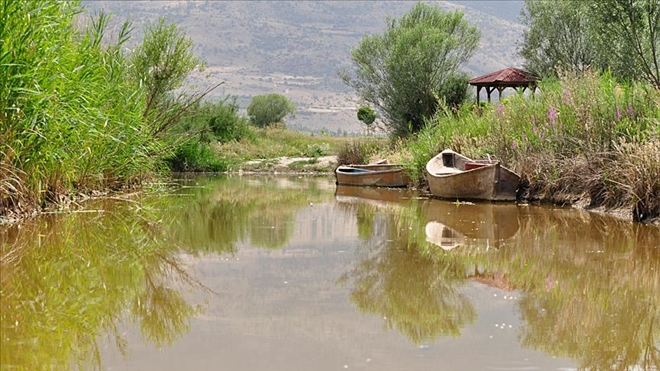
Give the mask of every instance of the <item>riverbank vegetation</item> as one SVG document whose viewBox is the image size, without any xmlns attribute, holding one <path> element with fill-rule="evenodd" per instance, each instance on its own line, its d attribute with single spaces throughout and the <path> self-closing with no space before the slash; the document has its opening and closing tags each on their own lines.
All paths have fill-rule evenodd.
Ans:
<svg viewBox="0 0 660 371">
<path fill-rule="evenodd" d="M 285 96 L 265 95 L 252 103 L 253 115 L 243 116 L 234 96 L 204 101 L 205 96 L 222 82 L 201 91 L 184 91 L 186 77 L 204 66 L 192 52 L 192 42 L 178 27 L 163 20 L 146 25 L 145 38 L 130 52 L 125 46 L 133 29 L 127 22 L 113 36 L 106 32 L 109 18 L 102 14 L 84 21 L 79 2 L 20 1 L 3 2 L 0 61 L 2 94 L 0 106 L 0 218 L 12 213 L 27 214 L 54 204 L 69 203 L 74 195 L 126 189 L 174 172 L 205 171 L 273 170 L 272 160 L 283 156 L 308 158 L 310 163 L 323 156 L 336 155 L 339 163 L 359 163 L 383 158 L 406 164 L 418 187 L 424 188 L 424 163 L 446 147 L 471 157 L 494 157 L 522 175 L 521 200 L 571 204 L 584 201 L 588 207 L 632 208 L 635 221 L 660 216 L 660 93 L 649 79 L 630 80 L 604 69 L 569 66 L 540 81 L 535 94 L 515 94 L 493 105 L 472 105 L 465 77 L 457 69 L 471 54 L 480 34 L 457 13 L 446 14 L 434 6 L 419 4 L 399 20 L 391 20 L 384 36 L 366 38 L 354 52 L 355 76 L 343 70 L 345 81 L 356 89 L 363 102 L 374 106 L 363 106 L 357 118 L 370 128 L 388 129 L 389 137 L 348 138 L 288 131 L 283 122 L 255 122 L 257 108 L 277 98 L 282 103 L 276 113 L 279 121 L 296 110 Z M 417 92 L 416 84 L 396 78 L 403 72 L 422 78 L 440 66 L 446 72 Z M 397 52 L 414 49 L 444 51 L 438 54 L 419 54 L 426 60 L 438 60 L 435 64 L 412 63 Z M 468 44 L 458 51 L 440 41 L 458 38 L 444 27 L 451 24 L 463 30 Z M 388 89 L 369 80 L 380 72 L 390 77 L 397 90 Z M 390 56 L 372 67 L 369 56 L 380 51 Z M 426 26 L 435 29 L 433 38 L 419 38 Z M 404 102 L 412 98 L 424 104 L 418 107 Z M 422 43 L 435 40 L 437 49 Z M 331 165 L 314 170 L 331 172 Z M 245 165 L 261 158 L 260 164 Z"/>
<path fill-rule="evenodd" d="M 355 88 L 361 100 L 374 106 L 381 120 L 393 138 L 402 138 L 391 155 L 408 164 L 411 175 L 423 187 L 425 163 L 444 148 L 451 148 L 473 158 L 491 157 L 499 160 L 522 175 L 521 200 L 564 204 L 585 203 L 588 208 L 631 208 L 633 220 L 642 221 L 660 216 L 660 95 L 657 82 L 658 63 L 660 51 L 656 46 L 660 28 L 658 2 L 643 0 L 630 4 L 614 0 L 607 2 L 625 16 L 612 20 L 605 14 L 608 7 L 596 2 L 586 2 L 575 8 L 569 0 L 543 4 L 525 0 L 523 19 L 530 29 L 525 32 L 521 53 L 527 67 L 542 77 L 535 94 L 516 94 L 497 103 L 476 106 L 470 103 L 469 94 L 460 94 L 461 99 L 455 100 L 450 92 L 467 89 L 468 85 L 456 73 L 429 85 L 406 82 L 406 89 L 399 89 L 399 76 L 426 76 L 427 80 L 438 75 L 435 68 L 427 69 L 428 63 L 438 67 L 446 60 L 442 54 L 411 53 L 424 57 L 422 62 L 407 64 L 396 56 L 398 51 L 424 47 L 427 40 L 412 37 L 419 26 L 442 34 L 443 27 L 454 22 L 438 7 L 419 3 L 399 21 L 391 20 L 383 36 L 367 36 L 352 53 L 355 72 L 353 79 L 344 71 L 344 82 Z M 410 104 L 405 105 L 410 111 L 403 115 L 392 115 L 393 102 L 402 101 L 400 95 L 426 101 L 416 87 L 433 98 L 432 104 L 421 107 Z M 445 47 L 459 55 L 469 52 L 447 42 Z M 418 21 L 414 27 L 406 24 L 410 16 Z M 455 60 L 453 71 L 464 62 L 465 58 Z M 441 39 L 452 40 L 452 34 L 444 33 Z M 594 11 L 592 15 L 585 11 L 579 11 L 580 6 Z M 571 17 L 553 19 L 564 12 Z M 611 26 L 619 32 L 603 32 Z M 577 39 L 568 43 L 564 41 L 577 35 Z M 406 47 L 392 47 L 403 41 Z M 623 70 L 619 62 L 625 60 Z M 470 27 L 462 21 L 462 27 Z"/>
<path fill-rule="evenodd" d="M 499 103 L 482 107 L 465 106 L 458 112 L 446 109 L 434 115 L 425 129 L 413 140 L 400 144 L 397 151 L 405 153 L 413 178 L 422 180 L 425 163 L 444 148 L 451 148 L 473 158 L 493 157 L 499 160 L 522 176 L 521 198 L 525 200 L 569 204 L 585 199 L 590 207 L 616 208 L 632 206 L 635 221 L 660 215 L 660 91 L 645 83 L 621 84 L 608 74 L 566 72 L 558 79 L 545 79 L 534 96 L 514 95 Z"/>
<path fill-rule="evenodd" d="M 174 25 L 162 20 L 146 25 L 144 40 L 129 52 L 125 47 L 132 29 L 129 23 L 124 23 L 117 34 L 107 34 L 109 17 L 103 14 L 88 18 L 82 16 L 79 1 L 61 2 L 19 0 L 0 3 L 0 15 L 3 20 L 0 30 L 0 120 L 0 217 L 11 212 L 29 213 L 50 203 L 66 203 L 73 192 L 83 193 L 134 186 L 165 169 L 165 159 L 172 156 L 171 127 L 175 126 L 184 112 L 207 94 L 211 89 L 190 93 L 182 90 L 185 79 L 191 73 L 203 67 L 191 51 L 192 41 Z"/>
</svg>

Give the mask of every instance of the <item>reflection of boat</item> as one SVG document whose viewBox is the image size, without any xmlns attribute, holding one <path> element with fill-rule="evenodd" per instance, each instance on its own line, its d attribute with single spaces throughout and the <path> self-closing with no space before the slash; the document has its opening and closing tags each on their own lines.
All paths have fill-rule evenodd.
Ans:
<svg viewBox="0 0 660 371">
<path fill-rule="evenodd" d="M 513 237 L 519 229 L 519 207 L 514 204 L 484 203 L 476 204 L 448 202 L 443 200 L 429 199 L 422 204 L 427 221 L 426 227 L 427 241 L 434 243 L 445 249 L 452 241 L 458 244 L 463 244 L 468 240 L 482 240 L 489 246 L 498 247 L 500 241 Z"/>
<path fill-rule="evenodd" d="M 499 161 L 481 160 L 475 161 L 448 149 L 443 151 L 428 162 L 426 166 L 426 176 L 431 194 L 435 197 L 457 199 L 506 200 L 512 201 L 516 200 L 516 192 L 519 181 L 519 176 L 501 165 Z"/>
<path fill-rule="evenodd" d="M 335 171 L 337 184 L 344 185 L 368 186 L 387 187 L 405 187 L 410 183 L 410 179 L 402 165 L 394 164 L 369 164 L 365 165 L 340 165 Z"/>
<path fill-rule="evenodd" d="M 366 203 L 381 206 L 394 203 L 401 203 L 406 202 L 412 197 L 413 192 L 408 189 L 394 188 L 368 187 L 341 185 L 337 185 L 335 193 L 335 197 L 336 201 L 344 203 Z"/>
<path fill-rule="evenodd" d="M 458 246 L 465 244 L 466 240 L 466 237 L 458 232 L 438 222 L 431 221 L 426 224 L 425 230 L 426 236 L 426 241 L 427 241 L 439 246 L 445 250 L 450 250 Z"/>
</svg>

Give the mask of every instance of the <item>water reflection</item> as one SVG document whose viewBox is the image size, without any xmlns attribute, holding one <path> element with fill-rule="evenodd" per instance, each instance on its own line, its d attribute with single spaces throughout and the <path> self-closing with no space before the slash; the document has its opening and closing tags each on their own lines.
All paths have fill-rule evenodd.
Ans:
<svg viewBox="0 0 660 371">
<path fill-rule="evenodd" d="M 173 195 L 186 195 L 184 203 L 179 203 L 177 208 L 170 207 L 164 222 L 177 240 L 188 253 L 230 253 L 235 252 L 239 243 L 248 242 L 260 247 L 281 248 L 291 239 L 293 222 L 297 210 L 312 203 L 318 203 L 330 198 L 327 182 L 314 178 L 294 178 L 263 176 L 243 179 L 235 177 L 195 177 L 179 180 L 184 186 Z"/>
<path fill-rule="evenodd" d="M 226 330 L 237 323 L 251 323 L 266 335 L 257 339 L 286 343 L 283 334 L 272 335 L 266 327 L 275 317 L 282 323 L 301 323 L 298 336 L 322 336 L 342 325 L 350 329 L 348 318 L 358 311 L 382 320 L 388 332 L 404 335 L 404 343 L 429 344 L 473 333 L 489 304 L 475 299 L 474 289 L 506 290 L 522 324 L 517 330 L 520 346 L 544 352 L 548 357 L 571 357 L 583 369 L 658 369 L 660 356 L 660 229 L 573 210 L 508 204 L 471 204 L 422 199 L 410 191 L 336 186 L 329 179 L 269 177 L 193 177 L 179 180 L 180 187 L 161 195 L 128 202 L 105 202 L 89 205 L 89 212 L 66 215 L 52 215 L 1 231 L 1 327 L 0 360 L 3 367 L 22 369 L 70 369 L 72 360 L 81 369 L 101 367 L 98 339 L 110 337 L 124 354 L 130 345 L 120 329 L 125 323 L 136 328 L 147 343 L 163 348 L 183 337 L 206 307 L 197 304 L 189 293 L 207 290 L 182 261 L 197 258 L 225 275 L 215 276 L 219 291 L 228 279 L 253 294 L 252 301 L 233 303 L 237 317 L 222 317 L 221 310 L 205 314 L 214 321 L 200 324 Z M 216 257 L 237 254 L 248 249 L 252 259 L 221 259 Z M 212 294 L 202 296 L 213 301 L 218 309 L 230 306 Z M 334 323 L 316 324 L 332 307 Z M 332 339 L 352 344 L 350 335 L 340 333 Z M 247 295 L 238 291 L 234 297 L 240 300 Z M 361 330 L 373 337 L 370 327 Z M 234 332 L 242 337 L 243 327 Z"/>
<path fill-rule="evenodd" d="M 186 332 L 189 320 L 201 309 L 181 298 L 181 286 L 199 288 L 197 281 L 187 274 L 176 257 L 171 255 L 173 247 L 152 225 L 153 216 L 142 213 L 125 204 L 111 205 L 107 202 L 90 204 L 96 211 L 66 215 L 50 215 L 0 231 L 2 281 L 0 306 L 2 333 L 0 352 L 0 363 L 6 368 L 27 370 L 50 369 L 69 369 L 73 361 L 79 369 L 100 368 L 101 363 L 97 339 L 107 333 L 124 350 L 125 342 L 117 327 L 124 320 L 138 324 L 144 337 L 158 345 L 169 344 Z"/>
<path fill-rule="evenodd" d="M 366 241 L 360 261 L 342 280 L 352 286 L 351 300 L 362 310 L 388 317 L 390 326 L 399 330 L 415 342 L 426 341 L 445 334 L 457 334 L 461 328 L 474 321 L 473 303 L 461 294 L 461 288 L 470 280 L 505 290 L 518 290 L 522 298 L 517 305 L 524 324 L 520 334 L 522 345 L 556 356 L 566 356 L 578 360 L 583 369 L 658 369 L 660 365 L 660 228 L 634 224 L 604 216 L 571 210 L 498 204 L 460 204 L 434 200 L 420 200 L 405 207 L 387 207 L 388 202 L 376 206 L 366 201 L 354 207 L 362 214 L 372 213 L 377 216 L 366 222 L 375 224 L 369 228 L 387 232 L 386 242 L 374 237 Z M 387 201 L 400 206 L 402 200 Z"/>
<path fill-rule="evenodd" d="M 459 336 L 462 328 L 476 320 L 476 310 L 468 298 L 456 289 L 460 280 L 465 278 L 465 268 L 453 260 L 436 259 L 419 249 L 420 226 L 425 224 L 419 216 L 418 200 L 408 192 L 396 190 L 359 187 L 337 187 L 336 200 L 346 208 L 355 211 L 359 231 L 371 231 L 359 235 L 368 242 L 358 251 L 358 260 L 351 271 L 346 273 L 339 279 L 340 284 L 351 286 L 350 300 L 362 311 L 383 316 L 387 327 L 401 332 L 416 344 L 430 342 L 443 335 Z M 364 219 L 363 215 L 375 216 Z"/>
<path fill-rule="evenodd" d="M 240 243 L 248 241 L 254 245 L 269 248 L 278 248 L 290 241 L 296 209 L 331 198 L 332 194 L 323 188 L 327 182 L 318 182 L 312 178 L 291 180 L 269 177 L 251 178 L 247 181 L 224 177 L 191 177 L 177 180 L 179 185 L 172 192 L 148 196 L 139 200 L 91 202 L 88 209 L 77 213 L 49 215 L 24 224 L 0 230 L 2 283 L 0 304 L 2 323 L 1 356 L 0 363 L 5 367 L 29 370 L 42 369 L 70 369 L 72 359 L 82 369 L 101 366 L 97 341 L 107 333 L 123 354 L 128 345 L 118 329 L 126 321 L 139 328 L 144 340 L 158 347 L 169 345 L 188 331 L 190 320 L 204 308 L 188 302 L 184 294 L 190 290 L 208 290 L 189 273 L 178 257 L 182 253 L 196 255 L 201 253 L 234 254 Z"/>
<path fill-rule="evenodd" d="M 484 244 L 488 247 L 499 248 L 506 240 L 512 238 L 519 230 L 519 207 L 514 204 L 482 203 L 452 203 L 440 200 L 428 200 L 422 205 L 427 220 L 425 229 L 428 241 L 443 247 L 446 251 L 459 245 L 465 245 L 472 241 Z"/>
</svg>

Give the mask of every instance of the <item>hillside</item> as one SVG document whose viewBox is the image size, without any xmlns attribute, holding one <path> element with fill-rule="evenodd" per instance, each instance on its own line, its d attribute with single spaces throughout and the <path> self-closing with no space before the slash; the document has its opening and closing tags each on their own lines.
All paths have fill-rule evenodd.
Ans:
<svg viewBox="0 0 660 371">
<path fill-rule="evenodd" d="M 135 27 L 134 39 L 138 41 L 143 23 L 164 16 L 180 25 L 195 42 L 195 50 L 207 63 L 208 83 L 224 80 L 223 90 L 216 92 L 216 96 L 232 95 L 237 96 L 242 107 L 246 107 L 253 95 L 278 91 L 293 100 L 297 107 L 297 115 L 287 123 L 288 127 L 317 131 L 323 128 L 330 130 L 358 131 L 362 128 L 355 116 L 356 103 L 354 94 L 337 76 L 338 67 L 350 66 L 350 53 L 364 35 L 380 33 L 384 30 L 386 17 L 397 17 L 408 11 L 416 2 L 361 1 L 97 1 L 82 1 L 89 13 L 102 10 L 113 14 L 115 21 L 132 20 Z M 516 55 L 516 43 L 524 27 L 512 21 L 520 10 L 520 1 L 467 1 L 463 2 L 435 2 L 443 8 L 450 10 L 458 9 L 464 12 L 468 21 L 482 30 L 482 40 L 478 51 L 465 67 L 465 71 L 475 76 L 520 63 Z M 483 10 L 497 15 L 491 15 L 479 10 Z"/>
</svg>

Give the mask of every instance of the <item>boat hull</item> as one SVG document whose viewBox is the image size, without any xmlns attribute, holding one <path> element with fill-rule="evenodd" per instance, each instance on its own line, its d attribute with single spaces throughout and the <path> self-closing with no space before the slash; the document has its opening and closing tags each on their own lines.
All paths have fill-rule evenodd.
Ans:
<svg viewBox="0 0 660 371">
<path fill-rule="evenodd" d="M 498 162 L 487 163 L 474 161 L 452 151 L 444 151 L 427 163 L 426 177 L 430 192 L 435 197 L 449 199 L 463 199 L 497 201 L 515 201 L 517 197 L 517 190 L 519 182 L 519 176 L 503 166 Z M 448 162 L 449 154 L 453 160 Z"/>
<path fill-rule="evenodd" d="M 348 166 L 339 166 L 335 171 L 338 186 L 339 185 L 368 186 L 383 187 L 406 187 L 410 183 L 410 179 L 403 168 L 397 165 L 352 165 Z"/>
</svg>

